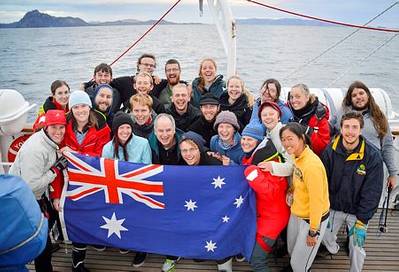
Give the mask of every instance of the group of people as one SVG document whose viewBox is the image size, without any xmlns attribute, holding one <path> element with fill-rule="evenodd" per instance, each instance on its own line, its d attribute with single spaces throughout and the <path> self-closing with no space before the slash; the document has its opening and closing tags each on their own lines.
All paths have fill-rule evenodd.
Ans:
<svg viewBox="0 0 399 272">
<path fill-rule="evenodd" d="M 268 260 L 275 242 L 285 230 L 290 263 L 284 271 L 309 271 L 320 246 L 332 254 L 338 253 L 337 233 L 343 223 L 348 229 L 351 271 L 361 271 L 365 257 L 364 245 L 368 223 L 377 209 L 383 187 L 395 187 L 398 167 L 394 157 L 393 141 L 386 117 L 375 102 L 367 86 L 357 80 L 349 87 L 340 114 L 330 119 L 328 108 L 313 95 L 304 83 L 292 86 L 286 103 L 280 97 L 282 85 L 275 79 L 267 79 L 260 88 L 259 98 L 255 100 L 239 76 L 232 76 L 225 82 L 222 75 L 218 75 L 215 60 L 206 58 L 200 63 L 199 76 L 190 84 L 180 79 L 181 67 L 177 60 L 171 59 L 165 63 L 166 80 L 154 75 L 156 61 L 153 55 L 145 54 L 138 59 L 136 75 L 113 78 L 111 66 L 103 63 L 95 68 L 92 80 L 81 85 L 82 89 L 71 92 L 67 83 L 59 79 L 51 84 L 51 96 L 47 98 L 34 125 L 35 133 L 23 144 L 9 172 L 24 178 L 32 189 L 44 213 L 51 210 L 59 211 L 62 186 L 67 178 L 65 152 L 72 151 L 92 156 L 98 156 L 136 163 L 174 165 L 246 165 L 245 178 L 255 193 L 257 202 L 257 230 L 256 241 L 250 263 L 254 271 L 269 271 Z M 72 271 L 89 271 L 84 265 L 86 245 L 73 242 Z M 52 271 L 50 238 L 46 248 L 35 261 L 36 271 Z M 167 256 L 161 271 L 174 271 L 179 256 Z M 232 257 L 217 262 L 219 271 L 232 271 Z M 132 265 L 137 267 L 145 263 L 146 253 L 137 251 Z M 383 163 L 389 171 L 388 183 L 384 183 Z M 104 250 L 103 245 L 92 245 L 99 250 Z M 121 248 L 121 253 L 129 252 Z"/>
</svg>

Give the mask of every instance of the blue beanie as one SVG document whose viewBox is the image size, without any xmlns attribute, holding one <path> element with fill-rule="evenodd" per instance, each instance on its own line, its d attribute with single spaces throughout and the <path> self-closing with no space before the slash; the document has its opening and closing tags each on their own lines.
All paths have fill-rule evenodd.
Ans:
<svg viewBox="0 0 399 272">
<path fill-rule="evenodd" d="M 69 98 L 69 103 L 68 105 L 70 109 L 74 106 L 79 104 L 83 104 L 88 105 L 91 109 L 92 107 L 92 103 L 89 96 L 86 92 L 79 90 L 77 90 L 72 92 Z"/>
<path fill-rule="evenodd" d="M 105 88 L 110 90 L 113 95 L 113 88 L 108 84 L 101 84 L 99 85 L 95 88 L 93 99 L 94 98 L 97 96 L 97 95 L 100 89 Z"/>
<path fill-rule="evenodd" d="M 241 134 L 243 136 L 248 136 L 253 138 L 259 141 L 260 143 L 264 138 L 264 130 L 263 125 L 257 122 L 250 122 L 244 129 Z"/>
<path fill-rule="evenodd" d="M 191 140 L 198 146 L 199 150 L 201 153 L 205 151 L 205 146 L 204 146 L 206 142 L 201 135 L 192 131 L 188 131 L 182 135 L 182 137 L 179 143 L 179 146 L 183 141 L 187 140 Z"/>
</svg>

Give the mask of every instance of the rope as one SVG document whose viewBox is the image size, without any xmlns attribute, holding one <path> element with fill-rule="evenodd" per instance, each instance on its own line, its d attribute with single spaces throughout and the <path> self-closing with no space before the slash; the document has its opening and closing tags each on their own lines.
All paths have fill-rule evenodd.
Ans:
<svg viewBox="0 0 399 272">
<path fill-rule="evenodd" d="M 252 0 L 245 0 L 247 1 L 261 6 L 279 11 L 285 13 L 301 17 L 315 20 L 320 21 L 327 23 L 345 26 L 350 27 L 359 28 L 363 29 L 379 31 L 388 32 L 399 33 L 399 29 L 380 28 L 376 27 L 370 27 L 342 22 L 331 20 L 325 19 L 318 17 L 308 15 L 295 12 L 269 5 L 259 2 Z"/>
<path fill-rule="evenodd" d="M 364 58 L 353 64 L 328 85 L 329 88 L 345 75 L 348 71 L 352 70 L 354 66 L 357 66 L 365 61 L 379 50 L 383 47 L 389 43 L 395 38 L 399 35 L 399 32 L 388 39 L 386 41 L 376 48 L 366 56 Z"/>
<path fill-rule="evenodd" d="M 308 61 L 303 65 L 299 67 L 286 76 L 285 75 L 284 80 L 288 79 L 294 74 L 295 74 L 302 69 L 306 67 L 317 60 L 336 47 L 348 39 L 361 30 L 361 28 L 357 28 L 357 29 L 334 44 L 326 49 L 318 55 Z M 369 24 L 382 15 L 391 9 L 396 5 L 399 4 L 399 2 L 395 2 L 390 6 L 365 23 L 363 26 L 365 26 Z"/>
<path fill-rule="evenodd" d="M 169 14 L 172 9 L 176 7 L 179 2 L 181 2 L 181 0 L 177 0 L 159 19 L 138 39 L 128 48 L 111 63 L 110 66 L 111 66 L 114 64 L 121 58 L 137 44 L 153 29 L 165 18 L 167 14 Z"/>
</svg>

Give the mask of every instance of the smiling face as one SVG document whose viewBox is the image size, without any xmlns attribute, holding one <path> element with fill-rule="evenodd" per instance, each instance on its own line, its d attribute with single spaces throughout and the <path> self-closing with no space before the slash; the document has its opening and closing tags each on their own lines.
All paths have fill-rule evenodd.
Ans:
<svg viewBox="0 0 399 272">
<path fill-rule="evenodd" d="M 117 136 L 121 144 L 125 144 L 129 138 L 132 134 L 132 129 L 130 125 L 128 124 L 122 124 L 122 125 L 118 127 Z"/>
<path fill-rule="evenodd" d="M 73 116 L 78 123 L 84 124 L 88 123 L 89 120 L 90 108 L 88 105 L 84 104 L 80 104 L 73 106 L 72 109 L 71 108 Z"/>
<path fill-rule="evenodd" d="M 139 103 L 133 102 L 132 105 L 132 114 L 137 124 L 142 126 L 143 125 L 148 121 L 151 116 L 151 111 L 149 107 L 145 105 L 143 105 Z"/>
<path fill-rule="evenodd" d="M 200 161 L 200 151 L 197 145 L 191 140 L 184 140 L 184 141 L 180 143 L 180 150 L 182 157 L 187 164 L 192 166 L 193 165 L 198 165 Z"/>
<path fill-rule="evenodd" d="M 204 116 L 205 120 L 209 121 L 207 122 L 212 122 L 216 117 L 219 111 L 219 105 L 205 104 L 206 105 L 201 105 L 200 108 L 201 111 L 203 116 Z"/>
<path fill-rule="evenodd" d="M 287 152 L 287 153 L 291 155 L 293 154 L 297 157 L 301 154 L 305 147 L 305 145 L 304 140 L 300 138 L 294 133 L 290 130 L 286 128 L 281 135 L 281 141 L 283 146 Z"/>
<path fill-rule="evenodd" d="M 341 131 L 343 143 L 345 147 L 353 147 L 353 148 L 358 144 L 360 135 L 361 135 L 361 126 L 359 120 L 355 119 L 347 119 L 349 120 L 345 120 L 342 122 Z"/>
<path fill-rule="evenodd" d="M 181 72 L 178 64 L 177 63 L 173 63 L 171 64 L 167 64 L 165 67 L 165 72 L 167 80 L 169 84 L 169 85 L 173 86 L 179 83 L 180 79 L 180 74 Z"/>
<path fill-rule="evenodd" d="M 138 93 L 147 94 L 149 94 L 153 87 L 152 79 L 151 79 L 149 75 L 142 74 L 138 74 L 135 78 L 134 88 L 135 88 Z"/>
<path fill-rule="evenodd" d="M 111 73 L 104 71 L 99 71 L 94 74 L 94 78 L 95 82 L 99 85 L 100 84 L 109 84 L 111 82 L 112 78 L 112 77 Z"/>
<path fill-rule="evenodd" d="M 276 126 L 280 119 L 279 112 L 273 108 L 269 106 L 267 106 L 263 108 L 261 114 L 261 120 L 262 122 L 269 131 L 273 129 Z"/>
<path fill-rule="evenodd" d="M 358 88 L 354 88 L 351 94 L 351 101 L 354 109 L 355 108 L 357 110 L 363 110 L 367 108 L 368 106 L 369 99 L 368 95 L 364 89 Z"/>
<path fill-rule="evenodd" d="M 112 105 L 112 100 L 113 92 L 111 89 L 107 88 L 101 88 L 98 92 L 95 98 L 95 101 L 94 101 L 97 106 L 98 109 L 103 112 L 106 112 L 108 108 Z"/>
<path fill-rule="evenodd" d="M 241 146 L 243 150 L 245 153 L 249 153 L 257 146 L 258 142 L 257 140 L 249 136 L 242 136 L 241 139 Z"/>
<path fill-rule="evenodd" d="M 277 99 L 277 94 L 278 94 L 276 85 L 273 83 L 267 83 L 261 87 L 261 101 L 262 103 L 267 101 L 270 102 L 275 102 Z"/>
<path fill-rule="evenodd" d="M 228 94 L 231 101 L 236 101 L 243 93 L 243 85 L 241 80 L 237 78 L 232 78 L 228 81 L 227 90 Z"/>
<path fill-rule="evenodd" d="M 205 60 L 204 62 L 203 60 L 200 70 L 200 76 L 204 79 L 205 83 L 210 83 L 214 81 L 216 77 L 216 67 L 214 63 L 210 60 Z"/>
<path fill-rule="evenodd" d="M 154 128 L 154 132 L 158 140 L 164 147 L 165 148 L 169 148 L 173 146 L 175 142 L 174 135 L 175 137 L 175 130 L 171 121 L 166 117 L 161 116 L 157 121 L 157 123 Z"/>
<path fill-rule="evenodd" d="M 220 123 L 218 126 L 217 131 L 218 129 L 218 134 L 221 140 L 226 143 L 230 143 L 233 141 L 235 130 L 233 126 L 229 123 Z"/>
<path fill-rule="evenodd" d="M 184 84 L 180 84 L 173 87 L 171 100 L 175 107 L 178 112 L 186 112 L 188 107 L 188 103 L 190 99 L 189 94 L 188 88 Z"/>
<path fill-rule="evenodd" d="M 65 125 L 57 124 L 53 124 L 55 125 L 51 125 L 47 126 L 46 130 L 47 134 L 50 138 L 53 141 L 57 144 L 59 144 L 63 141 L 65 133 Z"/>
<path fill-rule="evenodd" d="M 309 100 L 309 95 L 305 93 L 302 89 L 298 87 L 295 87 L 291 89 L 291 90 L 289 98 L 289 101 L 291 105 L 294 110 L 299 110 L 305 107 L 307 104 Z"/>
<path fill-rule="evenodd" d="M 62 107 L 66 107 L 67 103 L 68 104 L 70 93 L 70 91 L 68 87 L 64 85 L 62 85 L 55 90 L 53 97 L 57 103 L 59 103 Z"/>
</svg>

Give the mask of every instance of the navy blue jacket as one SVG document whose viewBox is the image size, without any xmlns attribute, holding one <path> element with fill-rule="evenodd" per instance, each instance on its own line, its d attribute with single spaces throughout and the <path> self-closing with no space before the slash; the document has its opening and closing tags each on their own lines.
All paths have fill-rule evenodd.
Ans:
<svg viewBox="0 0 399 272">
<path fill-rule="evenodd" d="M 379 151 L 371 144 L 360 135 L 360 142 L 353 153 L 348 155 L 342 143 L 342 136 L 338 135 L 334 140 L 326 149 L 323 153 L 321 158 L 326 170 L 329 186 L 329 194 L 331 209 L 355 215 L 357 219 L 367 224 L 374 214 L 378 206 L 383 186 L 383 161 Z"/>
</svg>

